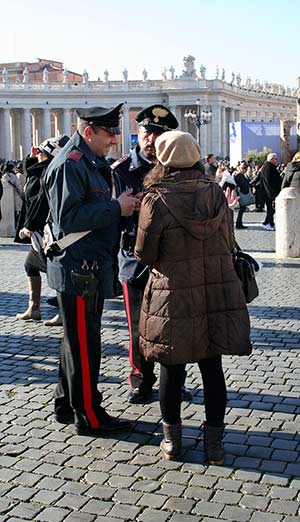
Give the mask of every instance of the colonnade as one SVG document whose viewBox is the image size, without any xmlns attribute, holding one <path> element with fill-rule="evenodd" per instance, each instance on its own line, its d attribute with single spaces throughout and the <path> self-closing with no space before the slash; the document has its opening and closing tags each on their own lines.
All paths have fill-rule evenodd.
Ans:
<svg viewBox="0 0 300 522">
<path fill-rule="evenodd" d="M 0 157 L 7 159 L 23 159 L 29 152 L 32 145 L 38 146 L 44 139 L 62 134 L 72 135 L 77 126 L 77 119 L 75 108 L 66 107 L 60 108 L 48 106 L 31 108 L 27 107 L 0 108 Z M 212 118 L 210 123 L 201 126 L 200 133 L 200 141 L 202 157 L 211 152 L 218 156 L 224 157 L 229 155 L 229 123 L 235 121 L 273 121 L 286 118 L 286 112 L 280 113 L 272 111 L 237 109 L 223 104 L 218 100 L 214 102 L 207 97 L 203 99 L 203 104 L 200 108 L 206 109 L 209 105 L 212 113 Z M 147 103 L 138 105 L 125 102 L 123 108 L 122 125 L 122 134 L 119 145 L 112 151 L 112 155 L 118 157 L 130 150 L 132 141 L 131 136 L 135 128 L 134 117 L 139 108 L 145 107 Z M 179 129 L 191 132 L 196 138 L 196 130 L 195 125 L 188 122 L 184 115 L 187 108 L 196 110 L 198 106 L 187 102 L 175 104 L 169 103 L 170 108 L 179 121 Z M 110 106 L 114 105 L 113 101 Z"/>
</svg>

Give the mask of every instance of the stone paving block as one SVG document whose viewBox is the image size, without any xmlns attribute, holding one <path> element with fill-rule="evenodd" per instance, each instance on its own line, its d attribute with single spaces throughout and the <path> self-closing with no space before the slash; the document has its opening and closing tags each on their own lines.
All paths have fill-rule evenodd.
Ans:
<svg viewBox="0 0 300 522">
<path fill-rule="evenodd" d="M 267 485 L 254 483 L 249 482 L 247 483 L 245 482 L 242 487 L 242 492 L 245 494 L 254 495 L 258 495 L 258 496 L 262 495 L 266 496 L 267 495 L 269 491 L 269 487 Z"/>
<path fill-rule="evenodd" d="M 85 470 L 74 468 L 64 468 L 58 475 L 58 477 L 67 480 L 80 480 L 85 474 Z"/>
<path fill-rule="evenodd" d="M 34 495 L 35 491 L 33 488 L 29 487 L 17 486 L 9 491 L 7 494 L 7 497 L 18 500 L 23 501 L 27 501 Z"/>
<path fill-rule="evenodd" d="M 158 492 L 154 493 L 147 493 L 143 494 L 139 500 L 137 501 L 137 505 L 143 506 L 151 508 L 157 508 L 157 509 L 162 507 L 168 499 L 167 495 L 160 494 Z"/>
<path fill-rule="evenodd" d="M 95 472 L 89 471 L 91 472 L 86 473 L 85 478 L 86 482 L 90 483 L 91 484 L 104 484 L 107 480 L 109 477 L 110 476 L 106 473 L 102 472 Z"/>
<path fill-rule="evenodd" d="M 146 466 L 147 467 L 144 466 L 137 470 L 136 475 L 135 473 L 136 477 L 141 477 L 147 479 L 151 479 L 155 480 L 162 476 L 164 472 L 164 470 L 156 467 Z"/>
<path fill-rule="evenodd" d="M 109 513 L 109 516 L 117 518 L 125 519 L 126 520 L 135 520 L 141 510 L 137 507 L 121 504 L 115 504 Z"/>
<path fill-rule="evenodd" d="M 53 507 L 50 507 L 45 509 L 37 515 L 36 520 L 46 522 L 60 522 L 66 518 L 66 517 L 69 513 L 69 511 L 65 509 Z"/>
<path fill-rule="evenodd" d="M 243 496 L 239 503 L 242 507 L 248 508 L 252 509 L 265 511 L 266 510 L 269 503 L 269 499 L 268 498 L 256 495 L 247 495 Z"/>
<path fill-rule="evenodd" d="M 285 486 L 286 484 L 287 486 L 289 481 L 287 477 L 282 476 L 278 475 L 274 475 L 264 474 L 261 480 L 262 483 Z"/>
<path fill-rule="evenodd" d="M 31 501 L 46 505 L 54 504 L 64 495 L 60 492 L 56 491 L 43 490 L 39 490 L 35 495 Z"/>
<path fill-rule="evenodd" d="M 61 507 L 69 508 L 75 510 L 79 510 L 88 500 L 88 498 L 83 496 L 71 494 L 65 494 L 57 501 L 55 505 Z"/>
<path fill-rule="evenodd" d="M 300 490 L 294 489 L 291 487 L 293 485 L 290 485 L 290 487 L 289 488 L 279 487 L 274 486 L 271 488 L 269 496 L 272 498 L 275 498 L 288 500 L 292 500 L 296 498 L 299 491 Z"/>
<path fill-rule="evenodd" d="M 222 479 L 219 479 L 216 485 L 216 489 L 219 489 L 229 491 L 239 491 L 243 483 L 242 482 L 242 481 L 231 479 L 226 479 L 220 478 Z"/>
<path fill-rule="evenodd" d="M 184 493 L 184 497 L 187 498 L 191 498 L 197 500 L 209 500 L 211 497 L 213 493 L 214 492 L 210 489 L 203 488 L 194 486 L 195 487 L 190 487 L 185 490 Z"/>
<path fill-rule="evenodd" d="M 251 520 L 251 522 L 279 522 L 283 521 L 283 516 L 278 514 L 267 513 L 259 512 L 255 512 L 252 517 Z"/>
<path fill-rule="evenodd" d="M 96 498 L 99 500 L 111 500 L 117 490 L 113 488 L 106 486 L 93 486 L 88 489 L 85 494 L 87 497 Z M 76 494 L 81 494 L 79 490 Z"/>
<path fill-rule="evenodd" d="M 109 487 L 110 486 L 114 488 L 124 488 L 132 486 L 132 484 L 136 481 L 136 477 L 130 477 L 115 475 L 111 475 L 108 480 Z"/>
<path fill-rule="evenodd" d="M 288 515 L 296 515 L 298 511 L 299 507 L 299 502 L 283 500 L 272 500 L 268 508 L 270 512 L 278 513 Z"/>
<path fill-rule="evenodd" d="M 149 508 L 143 511 L 143 512 L 139 514 L 136 520 L 139 522 L 165 522 L 170 516 L 170 512 L 166 512 L 161 510 L 156 510 Z"/>
<path fill-rule="evenodd" d="M 139 492 L 136 492 L 128 490 L 127 490 L 120 489 L 116 490 L 112 501 L 123 504 L 136 505 L 141 502 L 137 502 L 141 499 L 143 493 Z"/>
<path fill-rule="evenodd" d="M 11 521 L 13 516 L 14 517 L 19 517 L 23 519 L 33 521 L 38 514 L 43 508 L 43 506 L 35 505 L 30 503 L 24 502 L 20 502 L 19 504 L 14 507 L 9 512 L 9 516 Z"/>
<path fill-rule="evenodd" d="M 216 491 L 214 495 L 212 496 L 211 500 L 214 502 L 219 502 L 223 504 L 234 505 L 238 504 L 242 496 L 240 493 L 233 492 L 229 491 L 226 491 L 222 490 L 223 491 Z"/>
<path fill-rule="evenodd" d="M 184 515 L 177 513 L 178 514 L 174 514 L 170 520 L 170 522 L 199 522 L 200 520 L 201 519 L 197 516 L 185 514 Z"/>
<path fill-rule="evenodd" d="M 253 513 L 253 511 L 249 509 L 236 507 L 234 506 L 226 506 L 224 510 L 223 512 L 222 510 L 222 516 L 225 520 L 229 520 L 232 522 L 246 522 L 250 520 Z"/>
<path fill-rule="evenodd" d="M 177 484 L 187 484 L 190 478 L 190 476 L 188 473 L 184 473 L 175 471 L 169 471 L 163 476 L 161 480 L 164 482 L 169 482 Z"/>
<path fill-rule="evenodd" d="M 88 501 L 81 510 L 84 513 L 86 513 L 98 515 L 105 515 L 110 511 L 113 506 L 113 502 L 102 501 L 94 499 Z"/>
<path fill-rule="evenodd" d="M 169 498 L 166 502 L 164 506 L 164 509 L 172 512 L 175 511 L 187 513 L 190 513 L 196 504 L 194 500 L 179 498 Z"/>
<path fill-rule="evenodd" d="M 71 512 L 64 520 L 64 522 L 94 522 L 95 518 L 95 515 L 85 514 L 81 512 Z M 106 518 L 105 517 L 106 522 L 108 522 L 110 521 Z"/>
<path fill-rule="evenodd" d="M 146 479 L 144 480 L 138 480 L 133 484 L 131 489 L 135 491 L 148 492 L 148 493 L 156 491 L 160 488 L 161 484 L 159 481 L 155 481 L 150 479 Z"/>
<path fill-rule="evenodd" d="M 224 506 L 224 505 L 207 501 L 199 501 L 195 506 L 192 512 L 192 514 L 207 516 L 219 517 L 219 516 L 223 510 Z"/>
<path fill-rule="evenodd" d="M 31 487 L 35 485 L 36 487 L 40 482 L 40 481 L 44 479 L 43 475 L 40 475 L 33 473 L 24 472 L 14 478 L 14 482 L 17 484 L 21 484 L 25 486 Z"/>
</svg>

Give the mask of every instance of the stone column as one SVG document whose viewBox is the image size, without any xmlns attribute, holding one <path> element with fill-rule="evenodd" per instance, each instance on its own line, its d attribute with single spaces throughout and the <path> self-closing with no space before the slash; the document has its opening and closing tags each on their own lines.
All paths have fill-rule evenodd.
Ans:
<svg viewBox="0 0 300 522">
<path fill-rule="evenodd" d="M 11 131 L 11 125 L 10 110 L 5 108 L 3 112 L 3 127 L 4 149 L 4 156 L 6 161 L 11 160 L 12 158 L 12 152 Z"/>
<path fill-rule="evenodd" d="M 227 155 L 228 131 L 227 128 L 226 111 L 226 107 L 221 107 L 221 154 L 223 158 Z"/>
<path fill-rule="evenodd" d="M 22 120 L 22 138 L 21 142 L 22 146 L 22 159 L 24 159 L 30 152 L 32 144 L 32 135 L 31 116 L 30 109 L 25 108 L 23 109 Z"/>
<path fill-rule="evenodd" d="M 201 158 L 204 158 L 207 153 L 208 155 L 207 144 L 207 135 L 208 127 L 212 126 L 211 125 L 211 123 L 207 123 L 209 124 L 203 124 L 200 128 L 200 142 L 201 154 Z"/>
<path fill-rule="evenodd" d="M 295 187 L 289 187 L 282 189 L 275 202 L 276 206 L 276 257 L 283 258 L 291 257 L 296 258 L 300 257 L 300 231 L 299 227 L 300 213 L 300 193 Z"/>
<path fill-rule="evenodd" d="M 21 142 L 22 136 L 22 132 L 21 123 L 22 125 L 21 117 L 21 113 L 20 109 L 15 109 L 11 111 L 11 127 L 12 133 L 11 131 L 12 151 L 12 158 L 13 160 L 17 160 L 21 159 L 22 153 Z"/>
<path fill-rule="evenodd" d="M 235 110 L 231 108 L 230 107 L 228 112 L 229 114 L 229 122 L 234 122 L 235 120 Z"/>
<path fill-rule="evenodd" d="M 169 109 L 174 115 L 177 118 L 178 122 L 178 130 L 182 130 L 182 114 L 181 107 L 180 107 L 176 105 L 170 105 Z"/>
<path fill-rule="evenodd" d="M 242 120 L 241 119 L 240 111 L 241 110 L 237 109 L 233 112 L 235 113 L 234 120 L 234 121 L 238 122 Z"/>
<path fill-rule="evenodd" d="M 69 136 L 71 135 L 71 113 L 69 109 L 63 109 L 63 133 Z"/>
<path fill-rule="evenodd" d="M 122 125 L 122 154 L 125 154 L 129 152 L 130 148 L 130 127 L 129 112 L 129 108 L 127 103 L 125 102 L 123 106 Z"/>
<path fill-rule="evenodd" d="M 222 123 L 221 106 L 219 105 L 213 105 L 212 108 L 212 142 L 211 144 L 212 148 L 211 153 L 212 153 L 216 156 L 221 156 L 222 154 L 221 133 Z"/>
<path fill-rule="evenodd" d="M 50 109 L 47 108 L 43 110 L 43 140 L 44 140 L 51 137 L 51 118 Z"/>
</svg>

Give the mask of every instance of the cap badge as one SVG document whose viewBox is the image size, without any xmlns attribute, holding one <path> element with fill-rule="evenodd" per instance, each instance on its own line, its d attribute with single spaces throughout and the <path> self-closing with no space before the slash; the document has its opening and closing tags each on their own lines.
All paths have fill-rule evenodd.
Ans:
<svg viewBox="0 0 300 522">
<path fill-rule="evenodd" d="M 163 118 L 167 116 L 169 112 L 168 110 L 159 107 L 155 107 L 152 111 L 152 114 L 155 116 L 154 121 L 155 123 L 159 123 L 159 118 Z"/>
</svg>

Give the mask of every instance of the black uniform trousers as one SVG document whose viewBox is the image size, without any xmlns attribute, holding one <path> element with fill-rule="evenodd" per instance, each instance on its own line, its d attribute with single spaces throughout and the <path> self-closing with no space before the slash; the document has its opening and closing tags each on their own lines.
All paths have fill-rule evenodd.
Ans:
<svg viewBox="0 0 300 522">
<path fill-rule="evenodd" d="M 150 390 L 157 379 L 154 373 L 154 362 L 147 362 L 140 352 L 139 345 L 139 322 L 144 290 L 130 283 L 123 281 L 122 283 L 124 300 L 129 332 L 129 361 L 132 369 L 129 375 L 129 380 L 131 388 L 140 388 L 143 390 Z"/>
<path fill-rule="evenodd" d="M 107 415 L 101 406 L 102 396 L 97 387 L 100 368 L 101 352 L 101 318 L 104 299 L 100 296 L 92 305 L 81 297 L 58 292 L 58 300 L 62 318 L 64 333 L 61 348 L 59 371 L 59 381 L 54 394 L 54 409 L 57 414 L 65 414 L 75 411 L 75 425 L 87 426 L 96 429 L 101 427 L 101 419 Z"/>
<path fill-rule="evenodd" d="M 205 412 L 208 425 L 215 426 L 219 426 L 223 425 L 225 414 L 227 397 L 225 380 L 222 365 L 222 361 L 221 356 L 215 357 L 203 360 L 198 363 L 202 378 L 203 384 Z M 185 366 L 183 365 L 161 365 L 160 374 L 160 385 L 159 392 L 161 409 L 163 421 L 169 424 L 176 424 L 180 422 L 181 414 L 181 396 L 182 376 Z"/>
</svg>

